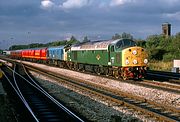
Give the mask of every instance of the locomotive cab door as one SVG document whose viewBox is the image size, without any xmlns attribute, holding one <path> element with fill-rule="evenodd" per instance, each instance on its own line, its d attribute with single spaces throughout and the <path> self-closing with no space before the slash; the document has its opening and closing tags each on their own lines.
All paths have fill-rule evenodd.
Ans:
<svg viewBox="0 0 180 122">
<path fill-rule="evenodd" d="M 64 49 L 63 48 L 64 57 L 64 61 L 68 61 L 67 60 L 68 55 L 66 50 Z"/>
<path fill-rule="evenodd" d="M 114 45 L 110 45 L 108 51 L 108 65 L 113 65 L 114 63 L 114 58 L 115 60 L 114 55 L 115 49 Z"/>
</svg>

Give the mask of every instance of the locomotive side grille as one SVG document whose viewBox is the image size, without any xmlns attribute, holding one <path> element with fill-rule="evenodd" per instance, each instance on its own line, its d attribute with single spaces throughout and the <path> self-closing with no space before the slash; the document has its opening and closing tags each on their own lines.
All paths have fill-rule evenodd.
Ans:
<svg viewBox="0 0 180 122">
<path fill-rule="evenodd" d="M 77 51 L 74 51 L 74 60 L 77 60 Z"/>
<path fill-rule="evenodd" d="M 116 61 L 117 63 L 121 63 L 120 57 L 120 53 L 117 53 L 116 56 Z"/>
</svg>

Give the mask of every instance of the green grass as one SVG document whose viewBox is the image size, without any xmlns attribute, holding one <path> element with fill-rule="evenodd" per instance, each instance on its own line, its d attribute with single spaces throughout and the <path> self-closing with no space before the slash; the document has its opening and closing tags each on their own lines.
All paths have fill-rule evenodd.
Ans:
<svg viewBox="0 0 180 122">
<path fill-rule="evenodd" d="M 151 70 L 165 71 L 171 71 L 173 66 L 173 62 L 169 62 L 157 61 L 150 61 L 148 65 L 148 66 L 150 69 Z"/>
</svg>

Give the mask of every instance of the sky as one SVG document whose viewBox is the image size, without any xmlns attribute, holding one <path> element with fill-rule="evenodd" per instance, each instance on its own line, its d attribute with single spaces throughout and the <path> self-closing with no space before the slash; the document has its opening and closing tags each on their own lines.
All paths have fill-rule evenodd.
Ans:
<svg viewBox="0 0 180 122">
<path fill-rule="evenodd" d="M 84 36 L 88 36 L 89 39 L 93 40 L 110 39 L 116 33 L 120 33 L 120 34 L 124 32 L 132 34 L 134 38 L 139 39 L 146 39 L 150 35 L 161 34 L 161 25 L 165 22 L 169 22 L 172 26 L 172 33 L 173 35 L 180 31 L 180 0 L 0 0 L 0 49 L 8 49 L 12 45 L 26 44 L 35 43 L 46 43 L 58 40 L 69 39 L 73 34 L 77 39 L 82 40 Z"/>
</svg>

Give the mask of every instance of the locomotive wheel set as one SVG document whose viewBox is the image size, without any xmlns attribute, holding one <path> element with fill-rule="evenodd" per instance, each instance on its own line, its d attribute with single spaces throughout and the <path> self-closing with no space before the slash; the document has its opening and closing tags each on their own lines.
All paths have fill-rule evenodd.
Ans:
<svg viewBox="0 0 180 122">
<path fill-rule="evenodd" d="M 74 45 L 70 47 L 63 47 L 65 46 L 57 47 L 53 47 L 33 49 L 18 50 L 14 50 L 10 52 L 10 57 L 12 58 L 29 61 L 55 65 L 61 67 L 68 68 L 73 70 L 82 71 L 88 71 L 93 72 L 99 74 L 103 74 L 109 76 L 113 76 L 117 78 L 123 78 L 124 80 L 129 79 L 139 79 L 143 78 L 146 74 L 147 65 L 148 61 L 148 56 L 146 51 L 141 47 L 136 46 L 135 42 L 133 40 L 129 39 L 120 39 L 116 40 L 111 40 L 101 41 L 87 42 Z"/>
</svg>

